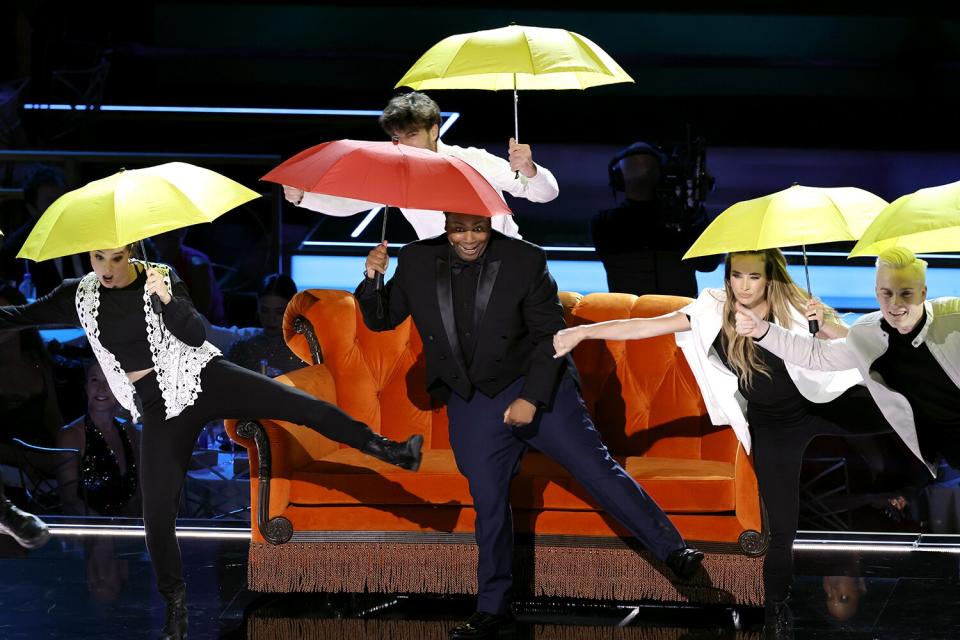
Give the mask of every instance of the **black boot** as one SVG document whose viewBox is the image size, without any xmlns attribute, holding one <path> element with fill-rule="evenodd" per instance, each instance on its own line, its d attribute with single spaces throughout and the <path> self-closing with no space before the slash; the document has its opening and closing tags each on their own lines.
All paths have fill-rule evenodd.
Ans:
<svg viewBox="0 0 960 640">
<path fill-rule="evenodd" d="M 423 435 L 414 435 L 404 442 L 398 442 L 379 435 L 375 435 L 360 451 L 383 461 L 415 472 L 420 466 L 422 455 L 421 450 L 423 443 Z"/>
<path fill-rule="evenodd" d="M 185 586 L 182 585 L 170 594 L 163 594 L 166 604 L 166 619 L 165 624 L 161 633 L 160 640 L 186 640 L 187 636 L 188 620 L 188 612 L 186 604 L 186 599 Z"/>
<path fill-rule="evenodd" d="M 765 607 L 764 634 L 765 640 L 794 640 L 793 615 L 789 605 L 789 596 L 783 600 L 767 600 Z"/>
<path fill-rule="evenodd" d="M 47 526 L 41 519 L 34 515 L 21 510 L 4 497 L 0 497 L 0 533 L 7 534 L 14 538 L 20 545 L 28 549 L 36 549 L 44 545 L 48 540 L 50 536 Z"/>
</svg>

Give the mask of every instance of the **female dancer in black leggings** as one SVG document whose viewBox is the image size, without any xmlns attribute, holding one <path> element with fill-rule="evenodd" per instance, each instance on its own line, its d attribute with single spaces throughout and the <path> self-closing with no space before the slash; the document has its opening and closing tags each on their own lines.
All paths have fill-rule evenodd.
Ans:
<svg viewBox="0 0 960 640">
<path fill-rule="evenodd" d="M 402 444 L 382 437 L 338 409 L 299 390 L 229 363 L 205 338 L 205 328 L 182 283 L 166 265 L 147 265 L 132 258 L 130 247 L 89 252 L 94 271 L 79 279 L 67 280 L 47 296 L 29 305 L 0 308 L 0 329 L 70 323 L 82 327 L 117 400 L 137 418 L 141 411 L 143 424 L 140 477 L 147 544 L 156 573 L 159 590 L 167 602 L 167 618 L 161 639 L 186 638 L 187 622 L 185 591 L 175 525 L 183 483 L 194 444 L 205 422 L 221 418 L 269 418 L 305 425 L 333 440 L 344 443 L 387 462 L 412 470 L 418 469 L 423 436 L 414 436 Z M 160 313 L 152 309 L 151 295 L 160 299 Z"/>
<path fill-rule="evenodd" d="M 807 319 L 818 318 L 821 338 L 834 338 L 846 335 L 847 328 L 837 323 L 832 311 L 815 302 L 808 302 L 805 293 L 790 279 L 782 253 L 777 248 L 763 251 L 732 253 L 726 257 L 724 290 L 705 289 L 695 302 L 674 313 L 654 318 L 637 318 L 577 326 L 559 332 L 554 339 L 557 356 L 570 352 L 583 339 L 629 340 L 674 333 L 697 380 L 714 424 L 732 426 L 748 452 L 752 446 L 760 494 L 768 516 L 769 545 L 764 562 L 764 581 L 768 627 L 779 637 L 789 637 L 790 611 L 787 605 L 793 578 L 792 548 L 798 524 L 800 466 L 808 442 L 818 435 L 874 435 L 891 429 L 864 387 L 855 383 L 862 379 L 856 371 L 822 374 L 790 365 L 736 333 L 736 302 L 790 330 L 807 331 Z M 737 396 L 747 404 L 745 415 Z"/>
</svg>

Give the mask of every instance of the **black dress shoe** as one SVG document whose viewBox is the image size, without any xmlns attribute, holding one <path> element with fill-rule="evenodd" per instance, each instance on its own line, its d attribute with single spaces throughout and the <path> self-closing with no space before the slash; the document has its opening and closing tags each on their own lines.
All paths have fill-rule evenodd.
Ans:
<svg viewBox="0 0 960 640">
<path fill-rule="evenodd" d="M 670 553 L 666 559 L 666 563 L 676 576 L 683 580 L 691 578 L 699 569 L 704 558 L 704 553 L 691 547 L 684 547 Z"/>
<path fill-rule="evenodd" d="M 781 601 L 767 601 L 765 607 L 764 636 L 765 640 L 794 640 L 793 615 L 789 605 L 789 598 Z"/>
<path fill-rule="evenodd" d="M 449 635 L 450 640 L 470 640 L 494 638 L 498 637 L 500 628 L 508 624 L 512 621 L 510 616 L 503 614 L 492 614 L 484 612 L 476 612 L 462 624 L 450 630 Z"/>
<path fill-rule="evenodd" d="M 50 534 L 46 524 L 35 515 L 22 511 L 5 498 L 0 498 L 0 533 L 9 535 L 15 539 L 18 544 L 27 549 L 36 549 L 42 546 L 48 541 Z"/>
<path fill-rule="evenodd" d="M 376 434 L 360 451 L 383 461 L 414 472 L 419 469 L 422 458 L 421 450 L 424 439 L 422 435 L 414 435 L 404 442 L 397 442 Z"/>
</svg>

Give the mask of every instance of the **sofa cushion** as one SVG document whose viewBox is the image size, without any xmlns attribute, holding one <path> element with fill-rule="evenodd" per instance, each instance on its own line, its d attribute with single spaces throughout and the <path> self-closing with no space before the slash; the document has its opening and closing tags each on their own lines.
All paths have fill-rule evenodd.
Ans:
<svg viewBox="0 0 960 640">
<path fill-rule="evenodd" d="M 290 479 L 290 502 L 297 505 L 330 505 L 363 504 L 383 506 L 394 505 L 441 505 L 472 506 L 467 480 L 457 470 L 452 451 L 445 449 L 424 451 L 423 462 L 419 472 L 413 473 L 382 463 L 353 449 L 340 449 L 293 472 Z M 631 456 L 617 459 L 665 511 L 673 513 L 713 513 L 734 510 L 734 464 L 719 461 Z M 520 471 L 512 484 L 512 504 L 515 509 L 555 509 L 589 511 L 598 509 L 586 492 L 562 467 L 539 453 L 531 452 L 524 457 Z"/>
</svg>

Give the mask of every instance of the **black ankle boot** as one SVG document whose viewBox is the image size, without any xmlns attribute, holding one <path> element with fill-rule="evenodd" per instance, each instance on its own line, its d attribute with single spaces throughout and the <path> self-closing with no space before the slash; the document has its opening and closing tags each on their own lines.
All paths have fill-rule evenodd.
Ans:
<svg viewBox="0 0 960 640">
<path fill-rule="evenodd" d="M 50 536 L 47 526 L 41 519 L 32 514 L 22 511 L 5 498 L 0 498 L 0 533 L 7 534 L 14 538 L 18 544 L 27 549 L 36 549 L 44 545 L 48 540 Z"/>
<path fill-rule="evenodd" d="M 187 636 L 188 620 L 188 612 L 186 604 L 185 586 L 181 586 L 170 594 L 163 594 L 166 604 L 166 619 L 165 624 L 161 633 L 160 640 L 186 640 Z"/>
<path fill-rule="evenodd" d="M 413 471 L 419 468 L 422 456 L 421 450 L 423 443 L 423 435 L 416 435 L 401 443 L 376 434 L 361 450 L 363 452 L 382 461 Z"/>
<path fill-rule="evenodd" d="M 783 600 L 778 601 L 774 600 L 768 600 L 765 607 L 764 636 L 765 640 L 794 640 L 793 614 L 789 606 L 789 596 Z"/>
</svg>

